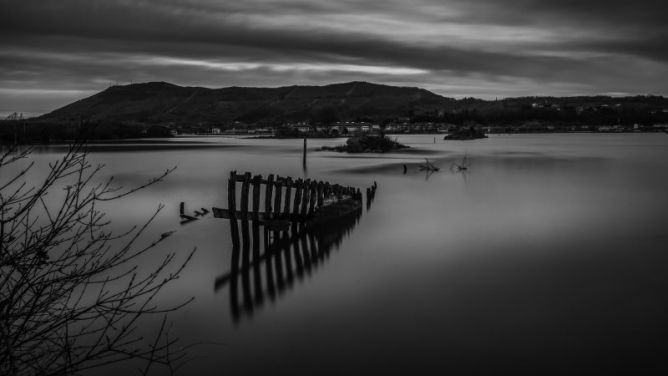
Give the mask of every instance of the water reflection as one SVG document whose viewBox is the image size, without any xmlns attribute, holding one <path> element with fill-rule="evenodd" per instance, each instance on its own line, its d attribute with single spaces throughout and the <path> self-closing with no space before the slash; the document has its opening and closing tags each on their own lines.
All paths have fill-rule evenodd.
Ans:
<svg viewBox="0 0 668 376">
<path fill-rule="evenodd" d="M 229 286 L 230 311 L 234 322 L 238 323 L 243 316 L 250 317 L 263 306 L 267 299 L 274 301 L 295 286 L 295 282 L 301 282 L 311 275 L 328 260 L 333 250 L 338 250 L 343 240 L 348 236 L 358 223 L 363 211 L 362 206 L 340 217 L 316 224 L 294 224 L 290 229 L 282 231 L 273 231 L 259 225 L 257 221 L 241 221 L 241 241 L 234 244 L 231 259 L 231 270 L 215 279 L 214 289 L 216 292 Z M 230 220 L 230 228 L 232 239 L 238 238 L 239 226 L 236 220 Z M 373 199 L 367 199 L 367 209 Z"/>
</svg>

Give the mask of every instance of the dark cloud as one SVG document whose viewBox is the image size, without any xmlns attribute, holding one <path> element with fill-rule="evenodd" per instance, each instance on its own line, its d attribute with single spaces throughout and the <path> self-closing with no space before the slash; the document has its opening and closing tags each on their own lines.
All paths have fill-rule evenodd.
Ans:
<svg viewBox="0 0 668 376">
<path fill-rule="evenodd" d="M 405 1 L 248 0 L 235 2 L 206 0 L 130 0 L 110 1 L 88 0 L 1 0 L 0 11 L 4 16 L 0 29 L 0 113 L 16 110 L 35 113 L 47 111 L 78 94 L 86 95 L 115 82 L 162 80 L 183 84 L 212 86 L 318 84 L 356 79 L 421 86 L 449 96 L 565 95 L 616 92 L 666 94 L 668 86 L 658 79 L 668 73 L 668 27 L 664 25 L 667 13 L 662 0 L 625 1 L 517 0 L 429 0 Z"/>
</svg>

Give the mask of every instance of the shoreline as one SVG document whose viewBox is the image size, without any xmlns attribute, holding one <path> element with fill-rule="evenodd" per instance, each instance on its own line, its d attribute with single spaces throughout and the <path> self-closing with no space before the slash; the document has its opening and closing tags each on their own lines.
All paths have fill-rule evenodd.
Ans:
<svg viewBox="0 0 668 376">
<path fill-rule="evenodd" d="M 180 144 L 192 146 L 200 145 L 207 146 L 206 142 L 195 141 L 195 139 L 205 139 L 222 138 L 256 140 L 270 139 L 283 140 L 301 140 L 305 138 L 313 140 L 344 139 L 359 136 L 358 134 L 322 137 L 314 136 L 297 137 L 253 136 L 249 136 L 246 134 L 209 135 L 205 134 L 185 134 L 161 138 L 157 137 L 145 138 L 93 139 L 87 141 L 87 144 L 96 145 L 130 144 L 145 145 L 154 145 L 167 144 L 176 145 Z M 566 131 L 562 132 L 536 132 L 488 133 L 487 136 L 539 135 L 583 134 L 602 135 L 620 135 L 659 134 L 666 135 L 668 132 L 662 131 L 643 131 L 621 132 L 602 132 L 580 131 Z M 21 143 L 17 144 L 7 143 L 0 143 L 0 148 L 14 145 L 27 146 L 61 146 L 70 144 L 75 140 L 65 140 L 56 142 L 42 143 Z M 447 133 L 384 133 L 388 136 L 442 136 L 447 135 Z M 459 140 L 455 139 L 449 140 L 440 139 L 440 141 L 453 143 L 460 142 L 468 142 L 489 139 L 487 138 Z M 194 141 L 183 141 L 178 139 L 191 139 Z"/>
</svg>

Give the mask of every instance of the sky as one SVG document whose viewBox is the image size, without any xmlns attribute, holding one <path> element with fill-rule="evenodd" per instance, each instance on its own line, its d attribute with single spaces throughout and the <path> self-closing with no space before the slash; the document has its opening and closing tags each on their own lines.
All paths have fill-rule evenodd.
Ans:
<svg viewBox="0 0 668 376">
<path fill-rule="evenodd" d="M 29 116 L 42 114 L 115 85 L 162 80 L 180 85 L 204 87 L 318 85 L 356 80 L 395 85 L 422 87 L 444 96 L 494 98 L 541 95 L 565 96 L 599 94 L 613 95 L 668 94 L 668 0 L 367 0 L 0 0 L 0 116 L 17 111 Z"/>
</svg>

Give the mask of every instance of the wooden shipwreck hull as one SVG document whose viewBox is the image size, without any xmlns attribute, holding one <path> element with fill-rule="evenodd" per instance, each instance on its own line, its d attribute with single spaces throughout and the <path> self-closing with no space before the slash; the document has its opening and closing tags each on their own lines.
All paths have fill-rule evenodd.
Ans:
<svg viewBox="0 0 668 376">
<path fill-rule="evenodd" d="M 232 171 L 228 185 L 228 209 L 213 208 L 214 217 L 229 219 L 233 247 L 229 271 L 217 277 L 213 286 L 216 291 L 229 286 L 230 309 L 235 323 L 243 316 L 250 316 L 268 300 L 274 300 L 295 285 L 294 282 L 302 280 L 323 264 L 357 224 L 363 213 L 363 198 L 360 189 L 317 181 L 276 177 L 270 174 L 265 180 L 262 176 L 251 177 L 250 173 L 239 175 Z M 367 190 L 367 208 L 373 198 L 376 187 L 376 183 Z M 236 183 L 241 183 L 240 194 L 237 194 Z"/>
</svg>

